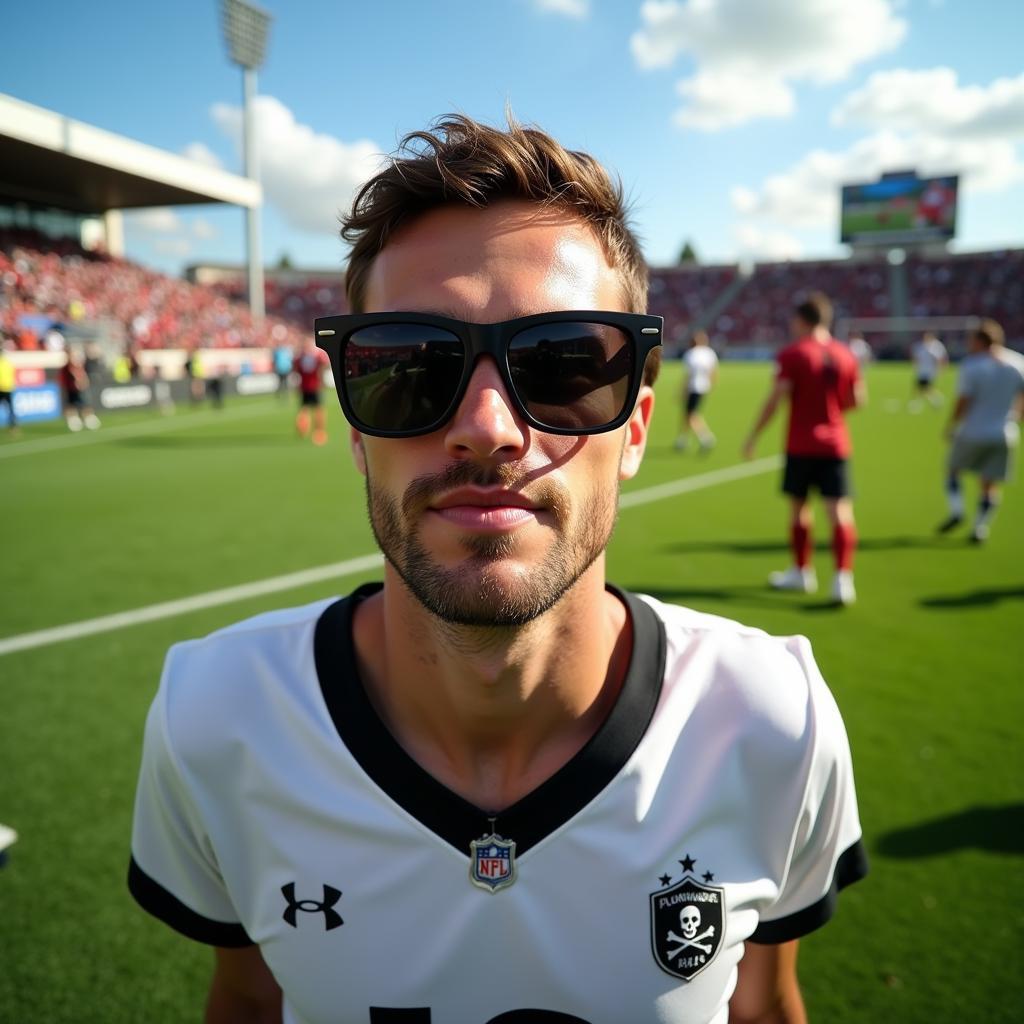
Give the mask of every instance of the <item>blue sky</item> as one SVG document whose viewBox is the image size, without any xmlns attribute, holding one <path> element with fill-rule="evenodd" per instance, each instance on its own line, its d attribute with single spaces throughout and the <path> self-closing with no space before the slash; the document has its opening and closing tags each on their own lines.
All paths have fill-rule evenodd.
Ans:
<svg viewBox="0 0 1024 1024">
<path fill-rule="evenodd" d="M 496 123 L 508 104 L 521 120 L 537 123 L 571 146 L 591 151 L 621 175 L 634 202 L 634 219 L 651 263 L 672 263 L 689 238 L 702 261 L 838 255 L 838 184 L 909 166 L 962 174 L 957 249 L 1024 245 L 1024 5 L 1017 0 L 382 0 L 265 0 L 274 21 L 259 84 L 264 180 L 263 255 L 272 263 L 284 253 L 298 266 L 341 267 L 345 251 L 336 234 L 337 216 L 381 152 L 390 152 L 400 136 L 453 109 Z M 217 0 L 180 0 L 173 4 L 39 0 L 6 8 L 0 92 L 165 149 L 241 171 L 237 132 L 242 75 L 225 57 Z M 128 256 L 175 273 L 189 262 L 242 260 L 243 214 L 235 209 L 206 206 L 137 213 L 126 218 Z"/>
</svg>

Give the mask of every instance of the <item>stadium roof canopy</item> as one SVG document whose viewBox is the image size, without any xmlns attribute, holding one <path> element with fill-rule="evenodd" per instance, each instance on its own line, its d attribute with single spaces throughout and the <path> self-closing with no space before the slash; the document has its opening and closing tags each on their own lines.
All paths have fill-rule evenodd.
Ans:
<svg viewBox="0 0 1024 1024">
<path fill-rule="evenodd" d="M 70 119 L 0 93 L 0 200 L 40 204 L 78 213 L 97 214 L 128 208 L 207 203 L 225 203 L 249 207 L 260 206 L 263 192 L 256 182 Z"/>
</svg>

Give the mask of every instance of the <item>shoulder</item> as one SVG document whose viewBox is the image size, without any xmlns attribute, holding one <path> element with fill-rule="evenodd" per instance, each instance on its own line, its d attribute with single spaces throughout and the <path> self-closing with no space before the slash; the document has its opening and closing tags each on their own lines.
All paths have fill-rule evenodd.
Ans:
<svg viewBox="0 0 1024 1024">
<path fill-rule="evenodd" d="M 155 704 L 160 708 L 171 742 L 199 749 L 208 743 L 216 745 L 240 725 L 241 712 L 251 719 L 271 718 L 316 683 L 313 639 L 318 620 L 336 597 L 306 605 L 257 615 L 200 638 L 176 644 L 169 649 Z"/>
<path fill-rule="evenodd" d="M 737 737 L 755 741 L 759 745 L 790 747 L 798 753 L 813 736 L 818 718 L 831 731 L 839 722 L 836 706 L 815 662 L 809 641 L 804 636 L 776 636 L 725 618 L 667 604 L 643 596 L 665 625 L 666 645 L 665 692 L 670 701 L 675 690 L 685 695 L 682 702 L 722 723 L 725 729 Z"/>
<path fill-rule="evenodd" d="M 1015 370 L 1017 374 L 1024 378 L 1024 356 L 1013 350 L 1004 348 L 999 354 L 999 358 L 1001 362 Z"/>
</svg>

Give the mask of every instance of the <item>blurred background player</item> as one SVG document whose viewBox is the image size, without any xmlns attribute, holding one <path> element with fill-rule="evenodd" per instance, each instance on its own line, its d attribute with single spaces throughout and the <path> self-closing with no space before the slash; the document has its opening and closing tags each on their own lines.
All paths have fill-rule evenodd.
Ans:
<svg viewBox="0 0 1024 1024">
<path fill-rule="evenodd" d="M 686 449 L 690 431 L 696 436 L 700 451 L 704 453 L 713 447 L 715 438 L 699 411 L 705 397 L 717 382 L 718 370 L 718 357 L 710 346 L 707 334 L 699 330 L 694 333 L 691 346 L 682 357 L 687 371 L 680 430 L 675 443 L 675 449 L 682 452 Z"/>
<path fill-rule="evenodd" d="M 277 393 L 280 400 L 285 400 L 287 397 L 294 358 L 292 348 L 284 342 L 279 342 L 275 347 L 273 353 L 273 366 L 278 378 L 278 384 Z"/>
<path fill-rule="evenodd" d="M 312 410 L 312 442 L 317 445 L 324 445 L 327 440 L 325 411 L 321 401 L 322 376 L 325 368 L 330 363 L 326 353 L 318 349 L 311 338 L 307 338 L 303 343 L 299 353 L 295 356 L 292 369 L 299 377 L 300 404 L 296 419 L 296 429 L 302 438 L 310 435 L 310 410 Z"/>
<path fill-rule="evenodd" d="M 873 350 L 861 331 L 851 331 L 847 341 L 847 346 L 859 365 L 862 369 L 872 362 L 874 358 Z"/>
<path fill-rule="evenodd" d="M 85 367 L 84 356 L 80 349 L 72 348 L 68 350 L 66 361 L 60 372 L 60 381 L 64 397 L 64 415 L 68 428 L 73 432 L 80 431 L 84 425 L 87 429 L 94 430 L 100 426 L 100 421 L 94 413 L 89 392 L 90 379 Z"/>
<path fill-rule="evenodd" d="M 1012 451 L 1019 439 L 1018 423 L 1024 410 L 1024 357 L 1004 347 L 1004 331 L 996 321 L 985 318 L 969 338 L 969 353 L 960 366 L 957 388 L 957 399 L 945 434 L 952 443 L 948 461 L 947 495 L 950 515 L 939 527 L 939 532 L 946 533 L 960 524 L 964 517 L 964 506 L 959 477 L 962 471 L 978 474 L 981 490 L 971 541 L 978 543 L 986 541 L 999 497 L 999 484 L 1010 476 Z"/>
<path fill-rule="evenodd" d="M 786 445 L 786 462 L 782 489 L 791 499 L 790 540 L 794 563 L 788 570 L 772 573 L 768 581 L 773 588 L 811 593 L 817 590 L 817 579 L 811 563 L 813 516 L 808 500 L 810 488 L 817 488 L 823 499 L 832 530 L 832 546 L 836 569 L 831 595 L 834 601 L 847 606 L 856 600 L 852 566 L 857 539 L 848 475 L 851 445 L 844 413 L 866 402 L 866 393 L 856 360 L 848 348 L 830 335 L 832 307 L 826 296 L 815 292 L 797 307 L 790 325 L 794 341 L 777 354 L 778 370 L 773 387 L 743 447 L 744 456 L 751 459 L 758 436 L 772 419 L 780 403 L 787 398 L 790 406 Z"/>
<path fill-rule="evenodd" d="M 923 408 L 922 400 L 926 400 L 933 407 L 941 406 L 944 397 L 934 384 L 941 369 L 948 363 L 948 355 L 944 345 L 933 332 L 925 332 L 919 340 L 911 346 L 911 358 L 914 365 L 915 377 L 914 389 L 915 395 L 907 405 L 910 412 L 919 412 Z"/>
<path fill-rule="evenodd" d="M 16 373 L 15 366 L 7 353 L 14 350 L 14 343 L 6 339 L 0 333 L 0 407 L 6 406 L 8 418 L 7 423 L 8 430 L 13 434 L 18 433 L 18 426 L 13 401 L 16 384 Z"/>
</svg>

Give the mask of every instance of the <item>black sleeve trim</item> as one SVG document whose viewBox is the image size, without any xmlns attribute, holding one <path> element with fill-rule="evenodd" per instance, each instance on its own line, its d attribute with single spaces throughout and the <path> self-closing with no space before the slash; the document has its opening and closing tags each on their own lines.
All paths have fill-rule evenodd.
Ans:
<svg viewBox="0 0 1024 1024">
<path fill-rule="evenodd" d="M 841 855 L 837 863 L 830 888 L 820 900 L 809 907 L 783 918 L 761 922 L 747 941 L 763 944 L 778 944 L 802 937 L 825 924 L 834 915 L 839 891 L 864 877 L 868 872 L 868 860 L 862 841 L 858 840 Z"/>
<path fill-rule="evenodd" d="M 143 871 L 132 856 L 128 874 L 128 888 L 134 898 L 143 909 L 188 938 L 213 946 L 237 948 L 255 945 L 240 924 L 212 920 L 197 913 L 184 904 Z"/>
</svg>

